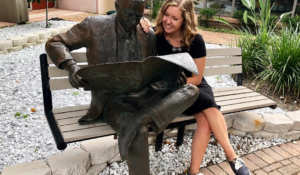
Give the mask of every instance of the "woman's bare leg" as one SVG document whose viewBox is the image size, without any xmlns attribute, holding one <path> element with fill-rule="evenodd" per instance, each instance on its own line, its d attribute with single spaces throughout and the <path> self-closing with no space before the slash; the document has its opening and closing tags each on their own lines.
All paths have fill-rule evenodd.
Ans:
<svg viewBox="0 0 300 175">
<path fill-rule="evenodd" d="M 208 122 L 205 116 L 202 112 L 195 114 L 195 116 L 197 124 L 197 128 L 194 135 L 191 149 L 192 149 L 191 162 L 190 172 L 191 174 L 195 174 L 199 172 L 199 169 L 206 150 L 211 136 L 211 130 Z"/>
<path fill-rule="evenodd" d="M 211 129 L 214 135 L 223 148 L 227 158 L 229 161 L 233 161 L 234 159 L 238 157 L 235 153 L 233 148 L 230 143 L 228 136 L 228 134 L 226 122 L 223 115 L 222 114 L 217 108 L 213 107 L 211 108 L 209 108 L 203 111 Z"/>
</svg>

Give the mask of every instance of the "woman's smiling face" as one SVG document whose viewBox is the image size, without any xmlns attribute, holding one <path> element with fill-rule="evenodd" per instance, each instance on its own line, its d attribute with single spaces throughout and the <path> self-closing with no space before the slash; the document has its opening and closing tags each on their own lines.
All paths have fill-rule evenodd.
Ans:
<svg viewBox="0 0 300 175">
<path fill-rule="evenodd" d="M 181 32 L 181 27 L 183 23 L 184 19 L 182 16 L 182 10 L 176 6 L 169 6 L 164 14 L 163 18 L 162 20 L 164 29 L 167 34 L 173 34 L 177 32 Z"/>
</svg>

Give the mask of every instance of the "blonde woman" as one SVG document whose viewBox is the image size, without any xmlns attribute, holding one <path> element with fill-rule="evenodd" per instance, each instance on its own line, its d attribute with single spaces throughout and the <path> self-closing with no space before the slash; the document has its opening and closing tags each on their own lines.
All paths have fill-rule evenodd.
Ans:
<svg viewBox="0 0 300 175">
<path fill-rule="evenodd" d="M 166 0 L 163 4 L 156 19 L 156 29 L 157 49 L 158 55 L 164 55 L 183 52 L 188 52 L 194 60 L 198 68 L 199 72 L 198 76 L 187 71 L 184 71 L 187 77 L 187 84 L 191 84 L 195 85 L 199 88 L 200 92 L 199 96 L 196 102 L 188 109 L 184 113 L 188 115 L 195 115 L 197 123 L 197 129 L 195 132 L 192 144 L 191 164 L 187 174 L 190 175 L 200 175 L 199 169 L 211 136 L 211 130 L 224 150 L 228 161 L 234 173 L 238 175 L 247 175 L 251 174 L 247 167 L 244 164 L 243 160 L 236 155 L 229 141 L 227 128 L 225 120 L 220 110 L 220 106 L 216 104 L 212 90 L 203 76 L 206 59 L 206 50 L 204 41 L 201 35 L 197 33 L 197 21 L 194 12 L 193 0 Z M 145 31 L 148 32 L 150 24 L 149 20 L 141 20 L 141 24 Z"/>
</svg>

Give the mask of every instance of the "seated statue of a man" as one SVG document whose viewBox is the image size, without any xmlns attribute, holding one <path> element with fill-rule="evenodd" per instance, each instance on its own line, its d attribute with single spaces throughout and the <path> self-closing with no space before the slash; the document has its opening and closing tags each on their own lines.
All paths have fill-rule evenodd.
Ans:
<svg viewBox="0 0 300 175">
<path fill-rule="evenodd" d="M 157 135 L 162 132 L 173 119 L 189 107 L 196 100 L 199 89 L 192 85 L 185 85 L 184 80 L 180 83 L 174 82 L 170 82 L 167 88 L 160 88 L 157 86 L 151 85 L 137 93 L 119 92 L 113 92 L 109 90 L 92 90 L 91 93 L 92 98 L 89 110 L 78 122 L 81 124 L 93 123 L 97 118 L 102 117 L 116 132 L 119 135 L 118 140 L 119 148 L 122 159 L 127 161 L 129 168 L 129 174 L 134 175 L 141 174 L 146 175 L 150 175 L 148 144 L 148 123 Z M 106 15 L 89 17 L 65 33 L 57 35 L 46 43 L 46 49 L 47 53 L 58 68 L 68 70 L 70 83 L 75 88 L 86 86 L 85 82 L 79 77 L 75 73 L 80 69 L 70 54 L 70 51 L 83 47 L 87 48 L 86 56 L 89 65 L 94 65 L 104 63 L 112 63 L 128 61 L 141 61 L 147 57 L 156 55 L 156 42 L 154 33 L 152 30 L 146 35 L 138 24 L 143 15 L 145 4 L 145 0 L 116 0 L 115 5 L 117 13 L 106 17 Z"/>
</svg>

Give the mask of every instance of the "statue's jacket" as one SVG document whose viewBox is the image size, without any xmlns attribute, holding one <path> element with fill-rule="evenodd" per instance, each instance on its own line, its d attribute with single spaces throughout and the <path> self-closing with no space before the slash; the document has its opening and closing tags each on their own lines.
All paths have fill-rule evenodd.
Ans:
<svg viewBox="0 0 300 175">
<path fill-rule="evenodd" d="M 53 62 L 59 69 L 63 69 L 63 63 L 68 60 L 74 60 L 70 53 L 73 49 L 74 50 L 78 49 L 82 47 L 86 47 L 87 51 L 86 52 L 87 61 L 89 65 L 94 65 L 104 63 L 109 63 L 122 62 L 122 60 L 117 60 L 118 48 L 117 44 L 116 23 L 116 15 L 115 14 L 107 16 L 105 15 L 99 16 L 94 16 L 88 17 L 82 22 L 77 24 L 65 33 L 61 34 L 55 36 L 46 43 L 46 51 L 49 56 Z M 155 36 L 153 30 L 152 30 L 147 34 L 143 32 L 141 28 L 138 25 L 136 29 L 137 36 L 136 47 L 138 47 L 138 57 L 140 61 L 146 58 L 146 57 L 156 55 L 156 41 Z M 98 109 L 101 113 L 105 105 L 111 97 L 112 91 L 92 91 L 92 101 L 90 105 L 97 104 Z M 158 125 L 155 127 L 160 128 L 160 125 L 166 125 L 157 117 L 151 125 Z"/>
</svg>

